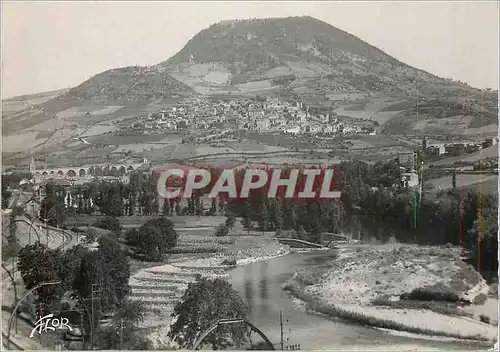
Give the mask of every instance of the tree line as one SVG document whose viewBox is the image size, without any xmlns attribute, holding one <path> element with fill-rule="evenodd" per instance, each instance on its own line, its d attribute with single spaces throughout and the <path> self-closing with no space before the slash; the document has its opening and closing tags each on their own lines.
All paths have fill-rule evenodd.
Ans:
<svg viewBox="0 0 500 352">
<path fill-rule="evenodd" d="M 39 242 L 24 247 L 18 254 L 18 269 L 27 289 L 33 288 L 42 282 L 59 281 L 58 285 L 40 287 L 35 292 L 35 297 L 30 303 L 31 312 L 35 316 L 56 312 L 69 311 L 78 311 L 82 312 L 84 340 L 89 344 L 90 330 L 94 331 L 93 338 L 94 346 L 104 349 L 118 348 L 117 325 L 123 318 L 124 330 L 124 349 L 148 349 L 148 343 L 144 337 L 137 332 L 137 324 L 144 320 L 144 310 L 141 303 L 127 300 L 130 289 L 128 283 L 130 275 L 129 258 L 127 253 L 113 234 L 101 236 L 98 240 L 99 246 L 97 250 L 92 250 L 81 244 L 75 246 L 65 251 L 58 249 L 52 249 Z M 109 314 L 113 314 L 113 323 L 106 328 L 99 325 L 100 318 Z"/>
<path fill-rule="evenodd" d="M 462 246 L 469 251 L 474 259 L 481 257 L 483 269 L 490 268 L 494 271 L 497 264 L 488 262 L 489 255 L 479 255 L 477 251 L 485 253 L 496 253 L 496 243 L 492 239 L 496 233 L 497 226 L 495 220 L 497 206 L 497 195 L 482 194 L 473 190 L 452 189 L 438 192 L 423 192 L 421 197 L 414 189 L 402 187 L 401 182 L 402 169 L 398 159 L 387 162 L 378 162 L 371 165 L 355 160 L 342 162 L 336 170 L 336 185 L 341 188 L 341 199 L 327 201 L 316 198 L 301 201 L 283 197 L 284 189 L 279 187 L 277 197 L 271 199 L 266 197 L 267 187 L 250 191 L 248 198 L 231 197 L 224 193 L 212 199 L 206 211 L 203 196 L 207 194 L 221 173 L 223 169 L 210 169 L 212 176 L 208 186 L 194 192 L 192 198 L 187 200 L 187 205 L 182 205 L 179 199 L 162 200 L 161 213 L 166 216 L 175 215 L 189 215 L 208 216 L 217 214 L 242 217 L 244 226 L 249 230 L 274 231 L 289 236 L 318 243 L 322 232 L 338 233 L 346 223 L 352 221 L 353 214 L 360 214 L 394 230 L 398 241 L 437 245 L 449 243 Z M 78 188 L 83 196 L 77 211 L 87 209 L 89 197 L 95 200 L 95 208 L 108 215 L 132 215 L 138 207 L 143 214 L 160 214 L 159 198 L 156 190 L 157 174 L 133 173 L 129 184 L 97 182 Z M 50 205 L 63 200 L 51 186 L 47 185 L 47 197 L 44 201 Z M 235 174 L 237 192 L 241 189 L 241 181 L 245 170 L 237 170 Z M 155 238 L 155 234 L 146 231 L 146 238 Z M 282 178 L 286 177 L 290 169 L 284 168 Z M 217 233 L 227 233 L 228 229 L 221 229 Z M 42 211 L 50 206 L 42 204 Z M 319 178 L 316 184 L 322 184 Z M 154 256 L 161 256 L 159 251 Z"/>
</svg>

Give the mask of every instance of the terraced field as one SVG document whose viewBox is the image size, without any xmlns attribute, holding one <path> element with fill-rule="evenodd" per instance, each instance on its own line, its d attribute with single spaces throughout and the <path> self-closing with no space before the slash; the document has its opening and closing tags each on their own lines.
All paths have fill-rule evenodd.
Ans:
<svg viewBox="0 0 500 352">
<path fill-rule="evenodd" d="M 151 325 L 157 325 L 158 317 L 167 326 L 174 307 L 180 300 L 189 283 L 195 281 L 197 275 L 212 277 L 224 277 L 224 270 L 190 270 L 179 268 L 173 265 L 165 265 L 163 266 L 143 270 L 130 278 L 129 284 L 131 288 L 130 299 L 144 302 L 149 317 L 145 320 Z"/>
</svg>

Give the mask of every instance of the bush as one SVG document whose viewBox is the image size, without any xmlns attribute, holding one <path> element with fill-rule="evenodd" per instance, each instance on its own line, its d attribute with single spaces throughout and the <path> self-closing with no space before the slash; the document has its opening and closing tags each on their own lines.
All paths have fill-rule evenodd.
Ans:
<svg viewBox="0 0 500 352">
<path fill-rule="evenodd" d="M 224 265 L 231 266 L 235 266 L 237 265 L 237 261 L 234 259 L 226 259 L 224 260 L 223 260 L 221 264 Z"/>
<path fill-rule="evenodd" d="M 95 229 L 88 229 L 87 232 L 86 231 L 84 235 L 85 237 L 84 243 L 89 244 L 94 243 L 97 239 L 97 233 Z"/>
<path fill-rule="evenodd" d="M 487 301 L 488 297 L 487 295 L 483 293 L 479 293 L 478 295 L 473 298 L 472 303 L 475 305 L 482 305 Z"/>
<path fill-rule="evenodd" d="M 456 294 L 452 292 L 440 290 L 440 291 L 433 290 L 429 288 L 418 288 L 409 293 L 404 293 L 399 296 L 401 300 L 429 301 L 457 302 L 460 302 L 467 305 L 471 302 L 463 299 L 462 299 Z"/>
<path fill-rule="evenodd" d="M 225 224 L 220 224 L 217 228 L 215 234 L 216 237 L 223 237 L 228 236 L 229 232 L 229 229 L 227 225 Z"/>
<path fill-rule="evenodd" d="M 94 224 L 94 226 L 103 229 L 115 232 L 121 232 L 122 228 L 119 221 L 116 217 L 111 216 L 107 216 L 107 217 L 97 220 Z"/>
<path fill-rule="evenodd" d="M 481 322 L 488 324 L 490 324 L 490 319 L 489 317 L 482 314 L 478 316 L 480 317 L 479 318 Z"/>
</svg>

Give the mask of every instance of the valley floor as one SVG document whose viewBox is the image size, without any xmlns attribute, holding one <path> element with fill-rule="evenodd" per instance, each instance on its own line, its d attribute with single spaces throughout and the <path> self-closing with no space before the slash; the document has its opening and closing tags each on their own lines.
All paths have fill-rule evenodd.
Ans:
<svg viewBox="0 0 500 352">
<path fill-rule="evenodd" d="M 297 272 L 284 286 L 285 290 L 305 302 L 310 310 L 356 323 L 382 328 L 421 334 L 466 339 L 496 341 L 498 332 L 498 293 L 486 284 L 473 268 L 463 263 L 459 258 L 457 251 L 448 248 L 426 247 L 390 244 L 382 246 L 370 247 L 361 245 L 342 249 L 338 258 L 322 266 Z M 462 308 L 458 303 L 409 300 L 399 300 L 401 293 L 410 293 L 415 289 L 424 287 L 433 292 L 454 292 L 460 297 L 476 303 Z M 489 324 L 480 321 L 479 314 L 490 319 Z"/>
</svg>

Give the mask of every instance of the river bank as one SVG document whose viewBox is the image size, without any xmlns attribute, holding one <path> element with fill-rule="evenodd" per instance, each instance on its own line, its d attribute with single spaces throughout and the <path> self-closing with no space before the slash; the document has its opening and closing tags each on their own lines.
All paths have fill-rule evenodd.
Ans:
<svg viewBox="0 0 500 352">
<path fill-rule="evenodd" d="M 498 298 L 474 270 L 459 259 L 458 252 L 449 248 L 421 247 L 405 245 L 365 246 L 360 245 L 343 248 L 338 258 L 316 267 L 298 271 L 283 287 L 291 295 L 305 302 L 308 310 L 356 323 L 375 327 L 421 334 L 471 340 L 496 341 L 498 318 L 497 314 Z M 410 296 L 411 300 L 400 300 L 401 294 L 411 294 L 416 289 L 423 289 L 430 294 L 446 296 L 455 293 L 458 300 L 469 300 L 478 305 L 462 306 L 456 302 L 440 302 L 417 300 Z M 490 320 L 490 325 L 479 320 Z"/>
</svg>

